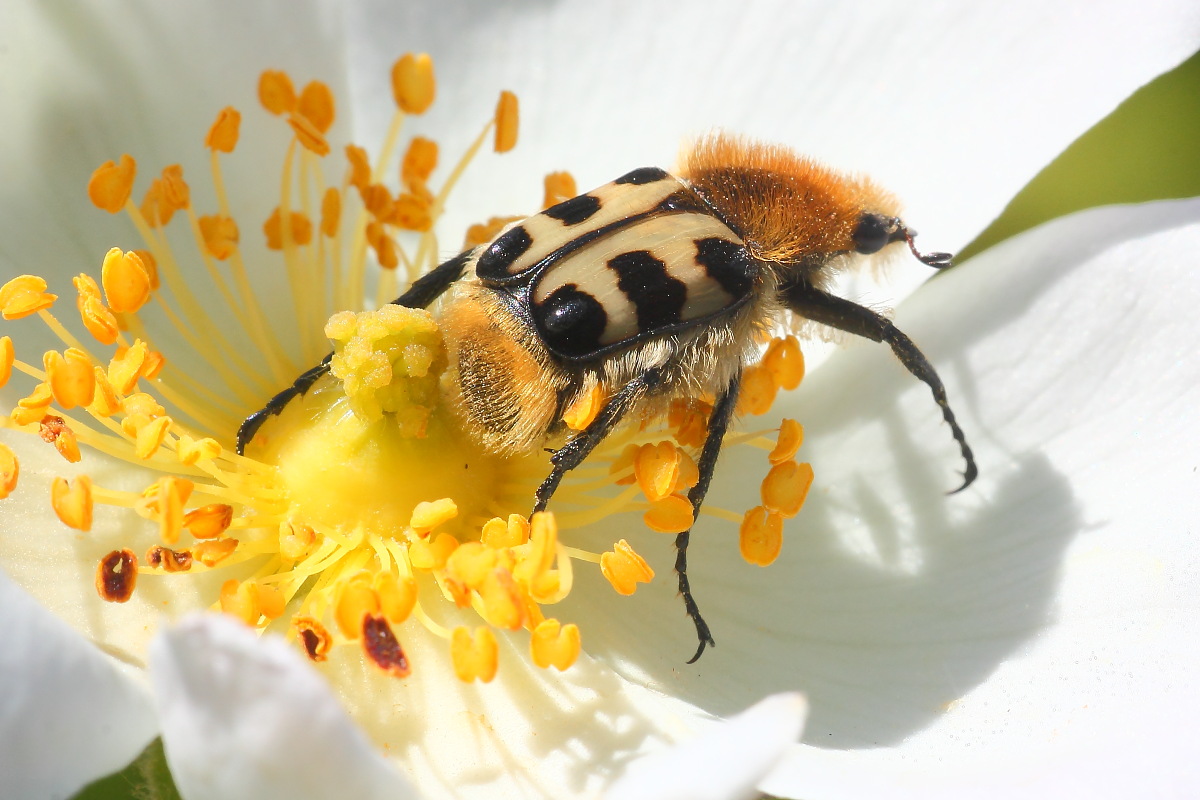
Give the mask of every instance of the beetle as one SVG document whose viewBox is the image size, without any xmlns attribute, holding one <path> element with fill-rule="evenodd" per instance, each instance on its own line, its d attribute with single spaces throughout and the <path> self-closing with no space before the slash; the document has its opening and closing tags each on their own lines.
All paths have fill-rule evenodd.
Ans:
<svg viewBox="0 0 1200 800">
<path fill-rule="evenodd" d="M 915 344 L 883 315 L 828 291 L 838 272 L 863 268 L 874 256 L 904 245 L 923 263 L 938 270 L 952 265 L 949 253 L 920 253 L 893 197 L 868 179 L 840 174 L 786 148 L 715 133 L 686 150 L 675 175 L 654 167 L 636 169 L 599 188 L 554 205 L 508 227 L 488 243 L 456 255 L 414 282 L 394 303 L 422 309 L 442 297 L 439 315 L 450 359 L 450 403 L 468 434 L 491 452 L 509 455 L 541 446 L 562 427 L 562 411 L 599 383 L 610 393 L 593 421 L 553 452 L 551 470 L 534 495 L 534 513 L 546 509 L 564 475 L 579 465 L 626 416 L 655 414 L 677 398 L 715 397 L 697 464 L 700 479 L 688 493 L 695 520 L 710 485 L 725 434 L 734 415 L 743 369 L 759 357 L 761 334 L 797 320 L 810 321 L 889 345 L 905 368 L 930 388 L 966 464 L 959 492 L 977 477 L 976 463 L 935 370 Z M 240 454 L 264 422 L 329 371 L 330 355 L 242 422 L 236 445 Z M 692 664 L 715 642 L 695 600 L 686 572 L 690 530 L 676 537 L 678 588 L 699 640 Z"/>
</svg>

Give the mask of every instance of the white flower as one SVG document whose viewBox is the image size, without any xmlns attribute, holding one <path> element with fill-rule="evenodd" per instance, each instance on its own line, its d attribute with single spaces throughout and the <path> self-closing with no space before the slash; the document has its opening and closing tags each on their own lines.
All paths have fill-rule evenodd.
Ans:
<svg viewBox="0 0 1200 800">
<path fill-rule="evenodd" d="M 855 343 L 814 373 L 788 411 L 804 421 L 818 481 L 805 512 L 789 526 L 781 561 L 766 572 L 738 563 L 733 538 L 717 524 L 699 528 L 692 551 L 692 580 L 720 645 L 687 668 L 691 634 L 668 579 L 618 603 L 604 587 L 581 580 L 563 615 L 589 618 L 585 657 L 563 676 L 512 668 L 487 687 L 465 686 L 444 673 L 398 683 L 335 654 L 336 693 L 359 725 L 426 797 L 598 795 L 633 760 L 776 691 L 804 691 L 811 710 L 804 741 L 760 787 L 782 796 L 958 795 L 980 783 L 1034 791 L 1084 773 L 1100 793 L 1166 791 L 1199 700 L 1189 681 L 1200 599 L 1190 574 L 1196 408 L 1197 283 L 1188 260 L 1200 243 L 1200 204 L 1187 201 L 1087 212 L 1021 236 L 930 283 L 898 309 L 897 320 L 939 367 L 983 473 L 971 491 L 947 499 L 958 461 L 926 393 L 881 346 Z M 428 49 L 438 61 L 440 98 L 428 121 L 450 153 L 462 150 L 462 109 L 486 107 L 502 87 L 523 95 L 523 157 L 468 176 L 447 228 L 536 205 L 536 175 L 569 166 L 586 187 L 639 165 L 668 163 L 680 136 L 718 126 L 789 144 L 842 167 L 866 170 L 906 200 L 907 216 L 931 248 L 962 247 L 1042 165 L 1135 88 L 1196 49 L 1196 12 L 1184 3 L 1029 3 L 955 10 L 900 2 L 863 9 L 777 2 L 749 6 L 561 3 L 557 5 L 223 3 L 192 7 L 112 3 L 61 13 L 36 3 L 13 3 L 0 36 L 0 63 L 12 92 L 0 156 L 0 267 L 5 277 L 36 269 L 64 283 L 120 236 L 119 225 L 87 206 L 82 188 L 95 165 L 124 151 L 169 158 L 226 104 L 252 108 L 255 76 L 267 66 L 328 81 L 352 106 L 339 120 L 360 141 L 377 141 L 387 119 L 380 82 L 399 51 Z M 29 795 L 63 796 L 133 757 L 154 733 L 146 696 L 0 578 L 3 683 L 29 689 L 0 703 L 0 781 Z M 323 712 L 330 732 L 343 727 L 318 685 L 292 671 L 271 642 L 249 647 L 217 623 L 195 623 L 166 635 L 151 663 L 165 747 L 187 798 L 207 796 L 188 765 L 237 757 L 203 727 L 227 712 L 234 730 L 249 731 L 230 671 L 261 681 L 278 666 L 288 696 Z M 69 536 L 29 491 L 0 502 L 0 567 L 75 629 L 136 665 L 144 660 L 157 599 L 173 614 L 213 597 L 140 596 L 126 606 L 96 606 L 86 566 L 108 549 L 97 535 Z M 284 744 L 319 776 L 349 771 L 373 788 L 393 779 L 353 733 L 267 739 L 225 786 L 265 792 Z M 25 724 L 32 704 L 91 744 L 72 746 Z M 275 189 L 240 171 L 230 192 L 266 208 Z M 719 469 L 713 502 L 738 494 L 736 453 Z M 63 472 L 61 463 L 22 456 L 23 484 Z M 927 276 L 919 263 L 894 276 L 902 294 Z M 645 547 L 652 564 L 672 562 L 666 538 Z M 292 719 L 266 698 L 266 731 Z M 751 786 L 762 770 L 728 773 Z M 198 667 L 196 648 L 221 655 Z"/>
</svg>

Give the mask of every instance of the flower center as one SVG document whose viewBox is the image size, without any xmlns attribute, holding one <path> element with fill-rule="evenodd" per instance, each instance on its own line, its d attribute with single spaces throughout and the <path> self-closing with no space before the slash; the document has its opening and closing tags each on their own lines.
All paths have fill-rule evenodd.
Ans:
<svg viewBox="0 0 1200 800">
<path fill-rule="evenodd" d="M 143 236 L 143 248 L 106 254 L 98 280 L 83 274 L 74 279 L 80 323 L 94 343 L 86 343 L 51 313 L 56 299 L 40 277 L 23 275 L 0 287 L 0 311 L 6 320 L 38 315 L 66 346 L 44 354 L 41 366 L 18 359 L 10 337 L 0 337 L 0 386 L 17 370 L 33 380 L 33 388 L 0 424 L 38 435 L 68 461 L 79 462 L 88 448 L 156 472 L 142 493 L 106 489 L 85 476 L 53 481 L 50 502 L 64 525 L 90 531 L 97 505 L 131 510 L 148 521 L 139 553 L 121 541 L 96 567 L 96 590 L 105 601 L 126 602 L 142 579 L 169 579 L 215 570 L 228 575 L 212 605 L 260 629 L 283 628 L 313 660 L 324 660 L 334 646 L 353 643 L 379 668 L 399 678 L 426 666 L 409 663 L 402 642 L 418 628 L 445 639 L 451 667 L 462 680 L 491 680 L 498 667 L 497 635 L 527 635 L 533 663 L 566 670 L 581 651 L 581 629 L 545 614 L 571 591 L 574 560 L 597 565 L 619 594 L 631 594 L 655 573 L 624 538 L 601 554 L 567 546 L 572 531 L 623 511 L 638 510 L 650 531 L 678 534 L 694 524 L 687 493 L 700 477 L 695 461 L 712 407 L 702 399 L 676 401 L 662 418 L 635 419 L 608 436 L 581 468 L 568 473 L 554 498 L 555 513 L 522 517 L 551 464 L 545 450 L 503 458 L 471 440 L 444 403 L 446 356 L 435 312 L 390 305 L 399 288 L 436 266 L 438 246 L 432 231 L 457 180 L 491 133 L 498 153 L 516 145 L 517 99 L 506 91 L 480 136 L 436 188 L 430 183 L 439 162 L 436 142 L 415 136 L 403 151 L 398 192 L 383 181 L 405 117 L 423 112 L 434 99 L 433 67 L 427 56 L 407 55 L 392 68 L 397 114 L 375 164 L 359 146 L 345 147 L 348 169 L 340 185 L 323 174 L 334 110 L 333 93 L 316 81 L 297 92 L 285 73 L 264 72 L 258 91 L 264 109 L 285 119 L 294 136 L 284 156 L 279 202 L 261 226 L 269 249 L 279 252 L 298 333 L 274 331 L 240 254 L 242 235 L 223 187 L 221 161 L 236 149 L 242 115 L 230 107 L 219 113 L 204 142 L 210 153 L 217 208 L 199 214 L 179 165 L 166 167 L 137 205 L 130 199 L 138 165 L 128 155 L 97 168 L 87 189 L 94 204 L 110 213 L 127 212 Z M 727 441 L 769 450 L 761 504 L 743 515 L 706 505 L 704 513 L 738 524 L 743 556 L 753 564 L 770 564 L 782 544 L 782 520 L 799 512 L 813 475 L 794 459 L 803 430 L 786 420 L 774 442 L 756 434 L 729 435 Z M 795 388 L 804 370 L 798 344 L 790 335 L 765 344 L 762 362 L 746 370 L 738 411 L 761 415 L 781 388 Z M 333 343 L 330 371 L 261 428 L 242 457 L 230 449 L 240 420 L 327 353 Z M 210 286 L 241 330 L 227 330 L 199 298 L 197 271 L 177 261 L 166 226 L 183 217 Z M 614 387 L 594 385 L 563 412 L 563 423 L 574 432 L 588 427 Z M 0 443 L 0 499 L 17 490 L 17 454 Z M 545 180 L 545 207 L 577 194 L 570 175 L 556 172 Z M 486 242 L 514 217 L 497 217 L 468 231 L 465 247 Z M 438 621 L 446 604 L 475 613 L 479 624 L 449 628 Z M 158 339 L 184 341 L 192 353 L 163 355 Z M 369 293 L 376 311 L 332 311 L 362 307 Z M 298 341 L 299 359 L 281 345 Z"/>
</svg>

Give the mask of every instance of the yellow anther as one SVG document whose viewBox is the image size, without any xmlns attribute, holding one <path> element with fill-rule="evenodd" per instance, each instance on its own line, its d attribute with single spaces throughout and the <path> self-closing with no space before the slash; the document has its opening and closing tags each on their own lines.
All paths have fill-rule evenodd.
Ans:
<svg viewBox="0 0 1200 800">
<path fill-rule="evenodd" d="M 527 520 L 520 515 L 512 514 L 505 520 L 497 517 L 490 520 L 482 527 L 481 541 L 487 547 L 495 549 L 518 547 L 529 540 L 530 526 Z"/>
<path fill-rule="evenodd" d="M 258 85 L 258 98 L 263 107 L 272 114 L 279 115 L 292 111 L 296 106 L 296 97 L 294 88 L 290 78 L 284 71 L 267 70 L 261 74 Z"/>
<path fill-rule="evenodd" d="M 136 340 L 133 345 L 117 353 L 110 362 L 107 373 L 109 381 L 116 392 L 121 395 L 129 394 L 135 387 L 147 355 L 147 346 L 140 340 Z"/>
<path fill-rule="evenodd" d="M 762 506 L 758 506 L 746 512 L 739 530 L 739 545 L 741 554 L 747 562 L 760 566 L 767 566 L 775 561 L 781 551 L 783 517 L 774 511 L 770 511 Z"/>
<path fill-rule="evenodd" d="M 226 260 L 236 252 L 239 239 L 239 231 L 235 221 L 230 217 L 218 215 L 206 215 L 200 217 L 198 221 L 205 248 L 208 253 L 215 258 L 222 261 Z"/>
<path fill-rule="evenodd" d="M 79 302 L 88 297 L 100 300 L 100 287 L 95 280 L 89 275 L 85 273 L 81 273 L 71 280 L 79 295 Z"/>
<path fill-rule="evenodd" d="M 206 135 L 204 143 L 205 147 L 217 152 L 230 153 L 234 150 L 238 141 L 241 117 L 240 111 L 228 105 L 221 110 Z"/>
<path fill-rule="evenodd" d="M 19 476 L 19 462 L 14 452 L 6 445 L 0 442 L 0 499 L 7 498 L 16 488 Z"/>
<path fill-rule="evenodd" d="M 593 383 L 589 389 L 577 397 L 566 410 L 563 415 L 563 420 L 567 426 L 573 430 L 579 431 L 585 429 L 595 418 L 603 407 L 606 399 L 606 392 L 599 383 Z"/>
<path fill-rule="evenodd" d="M 506 225 L 524 218 L 519 216 L 508 216 L 506 217 L 490 217 L 486 223 L 479 223 L 470 226 L 464 238 L 464 250 L 491 241 Z"/>
<path fill-rule="evenodd" d="M 622 539 L 614 545 L 614 550 L 601 554 L 600 568 L 603 575 L 618 593 L 626 596 L 631 595 L 636 591 L 637 583 L 649 582 L 654 576 L 654 572 L 643 558 L 635 552 L 626 540 Z"/>
<path fill-rule="evenodd" d="M 189 571 L 193 563 L 193 558 L 191 552 L 187 550 L 178 551 L 159 545 L 154 545 L 148 549 L 145 557 L 148 567 L 160 569 L 168 573 L 176 573 Z"/>
<path fill-rule="evenodd" d="M 773 465 L 778 465 L 790 460 L 794 457 L 803 441 L 804 430 L 802 425 L 793 419 L 782 419 L 775 446 L 768 455 L 769 462 Z"/>
<path fill-rule="evenodd" d="M 55 477 L 51 487 L 51 496 L 52 506 L 59 519 L 69 527 L 83 531 L 91 530 L 93 518 L 92 480 L 86 475 L 80 475 L 68 482 L 65 478 Z"/>
<path fill-rule="evenodd" d="M 447 560 L 459 544 L 455 537 L 446 533 L 441 533 L 430 539 L 418 539 L 410 544 L 410 561 L 415 569 L 431 570 L 442 569 L 445 565 Z"/>
<path fill-rule="evenodd" d="M 545 573 L 552 567 L 557 554 L 557 524 L 552 512 L 538 512 L 533 514 L 530 523 L 530 537 L 529 550 L 514 571 L 517 580 L 531 587 L 536 578 Z"/>
<path fill-rule="evenodd" d="M 213 567 L 233 554 L 240 541 L 236 539 L 229 538 L 215 540 L 203 541 L 192 548 L 193 557 L 206 566 Z"/>
<path fill-rule="evenodd" d="M 408 53 L 401 57 L 393 66 L 391 75 L 393 95 L 397 106 L 407 114 L 420 114 L 427 110 L 435 98 L 436 88 L 432 59 L 425 53 L 418 54 Z"/>
<path fill-rule="evenodd" d="M 461 626 L 454 629 L 451 636 L 451 655 L 456 675 L 464 682 L 471 682 L 477 679 L 485 683 L 490 682 L 495 676 L 498 665 L 498 644 L 492 630 L 485 626 L 477 627 L 473 633 L 465 627 Z"/>
<path fill-rule="evenodd" d="M 524 620 L 524 601 L 521 591 L 512 574 L 507 570 L 498 568 L 487 572 L 478 591 L 484 607 L 484 618 L 496 627 L 509 630 L 516 630 L 522 627 Z"/>
<path fill-rule="evenodd" d="M 327 237 L 331 238 L 337 235 L 341 212 L 341 194 L 335 187 L 329 187 L 325 192 L 322 199 L 320 226 L 321 233 Z"/>
<path fill-rule="evenodd" d="M 171 476 L 163 476 L 153 486 L 154 490 L 152 502 L 152 507 L 156 511 L 159 525 L 159 538 L 164 544 L 171 545 L 178 541 L 184 520 L 184 506 L 194 486 L 191 481 Z"/>
<path fill-rule="evenodd" d="M 166 360 L 162 353 L 152 350 L 148 350 L 140 371 L 140 376 L 148 380 L 154 380 L 161 371 L 166 362 Z"/>
<path fill-rule="evenodd" d="M 671 494 L 675 489 L 679 476 L 681 458 L 679 449 L 670 441 L 664 441 L 657 444 L 647 444 L 642 446 L 634 460 L 635 478 L 643 493 L 652 503 L 662 499 Z"/>
<path fill-rule="evenodd" d="M 644 523 L 652 530 L 663 533 L 680 533 L 690 529 L 694 520 L 692 505 L 688 499 L 678 494 L 672 494 L 652 502 L 650 507 L 643 516 Z"/>
<path fill-rule="evenodd" d="M 417 585 L 414 579 L 407 576 L 398 578 L 393 572 L 380 572 L 374 578 L 374 588 L 378 596 L 381 612 L 391 624 L 402 624 L 409 616 L 414 608 L 418 595 Z"/>
<path fill-rule="evenodd" d="M 296 140 L 307 150 L 320 157 L 328 155 L 330 151 L 330 146 L 324 135 L 318 127 L 306 117 L 296 114 L 288 116 L 287 121 L 296 136 Z"/>
<path fill-rule="evenodd" d="M 41 277 L 30 275 L 21 275 L 6 282 L 0 289 L 0 314 L 6 320 L 13 320 L 22 318 L 51 307 L 58 296 L 46 292 L 47 284 Z"/>
<path fill-rule="evenodd" d="M 116 313 L 136 312 L 146 303 L 150 296 L 151 288 L 150 274 L 141 257 L 135 252 L 124 252 L 114 247 L 105 255 L 101 272 L 101 280 L 109 307 Z"/>
<path fill-rule="evenodd" d="M 712 404 L 699 400 L 676 400 L 671 404 L 668 416 L 668 425 L 675 430 L 675 439 L 680 446 L 701 447 L 706 441 L 708 420 L 712 412 Z"/>
<path fill-rule="evenodd" d="M 384 220 L 392 214 L 394 209 L 394 202 L 391 192 L 386 186 L 376 183 L 371 183 L 360 189 L 360 194 L 365 209 L 378 220 Z"/>
<path fill-rule="evenodd" d="M 564 171 L 546 174 L 544 181 L 544 189 L 543 210 L 578 195 L 576 182 L 571 173 Z"/>
<path fill-rule="evenodd" d="M 772 341 L 763 359 L 763 365 L 771 375 L 776 385 L 782 389 L 789 390 L 795 389 L 801 382 L 805 373 L 805 362 L 797 339 L 790 335 L 785 338 Z"/>
<path fill-rule="evenodd" d="M 105 345 L 112 345 L 119 335 L 120 327 L 114 314 L 103 303 L 98 295 L 89 295 L 80 294 L 77 303 L 82 321 L 85 327 L 96 340 Z"/>
<path fill-rule="evenodd" d="M 412 513 L 409 524 L 413 531 L 423 537 L 440 525 L 458 516 L 458 507 L 451 498 L 442 498 L 431 502 L 418 502 Z"/>
<path fill-rule="evenodd" d="M 148 420 L 165 415 L 165 410 L 152 395 L 142 392 L 138 392 L 125 397 L 122 402 L 122 412 L 131 417 L 141 417 Z"/>
<path fill-rule="evenodd" d="M 699 481 L 699 473 L 697 464 L 691 456 L 685 451 L 679 450 L 680 458 L 678 476 L 674 490 L 676 492 L 682 492 L 695 486 Z"/>
<path fill-rule="evenodd" d="M 790 518 L 796 515 L 803 505 L 814 477 L 811 465 L 807 463 L 799 464 L 794 461 L 787 461 L 773 466 L 761 485 L 761 495 L 763 504 L 767 509 L 777 512 L 785 518 Z"/>
<path fill-rule="evenodd" d="M 122 400 L 116 393 L 114 388 L 109 380 L 106 371 L 101 367 L 97 366 L 92 369 L 95 381 L 95 390 L 92 403 L 88 407 L 89 412 L 103 418 L 108 418 L 119 412 L 122 406 Z"/>
<path fill-rule="evenodd" d="M 292 627 L 300 640 L 309 658 L 315 662 L 322 662 L 326 660 L 332 645 L 332 636 L 323 624 L 311 616 L 295 616 L 292 620 Z"/>
<path fill-rule="evenodd" d="M 52 444 L 63 458 L 72 464 L 81 461 L 81 455 L 75 434 L 61 417 L 52 415 L 46 415 L 41 419 L 39 427 L 39 435 L 43 440 Z"/>
<path fill-rule="evenodd" d="M 401 167 L 401 180 L 412 192 L 424 187 L 438 163 L 438 146 L 436 142 L 424 137 L 414 137 L 410 142 L 403 159 Z"/>
<path fill-rule="evenodd" d="M 222 454 L 222 446 L 214 439 L 207 437 L 197 440 L 185 434 L 180 434 L 177 448 L 177 455 L 180 463 L 189 466 L 216 458 Z"/>
<path fill-rule="evenodd" d="M 304 117 L 322 134 L 326 133 L 331 127 L 335 118 L 335 105 L 333 93 L 327 84 L 319 81 L 311 81 L 302 89 L 297 106 L 297 113 Z"/>
<path fill-rule="evenodd" d="M 220 590 L 219 603 L 221 611 L 238 619 L 248 625 L 256 625 L 259 617 L 251 591 L 249 582 L 240 582 L 231 578 L 223 583 Z"/>
<path fill-rule="evenodd" d="M 65 411 L 81 406 L 87 406 L 92 402 L 95 386 L 95 381 L 92 363 L 86 353 L 75 348 L 68 348 L 63 355 L 55 351 L 46 351 L 43 361 L 48 381 L 55 400 Z"/>
<path fill-rule="evenodd" d="M 369 573 L 361 572 L 346 579 L 340 586 L 334 610 L 334 617 L 339 630 L 347 639 L 356 640 L 361 637 L 364 616 L 375 615 L 380 613 L 379 596 L 371 586 Z"/>
<path fill-rule="evenodd" d="M 351 144 L 346 146 L 345 152 L 349 167 L 348 183 L 362 190 L 371 183 L 371 169 L 368 156 L 364 148 Z"/>
<path fill-rule="evenodd" d="M 117 213 L 124 207 L 131 194 L 136 172 L 136 161 L 127 154 L 123 154 L 117 163 L 110 161 L 104 163 L 93 172 L 88 183 L 87 192 L 90 200 L 97 207 L 110 213 Z"/>
<path fill-rule="evenodd" d="M 190 204 L 190 189 L 183 176 L 183 169 L 181 165 L 175 164 L 166 167 L 162 170 L 160 203 L 169 208 L 172 212 L 186 209 Z"/>
<path fill-rule="evenodd" d="M 318 539 L 318 535 L 312 527 L 304 523 L 287 520 L 283 520 L 278 525 L 280 557 L 290 564 L 299 561 L 308 555 L 314 548 Z"/>
<path fill-rule="evenodd" d="M 737 405 L 737 410 L 739 414 L 761 415 L 767 412 L 773 404 L 778 388 L 770 373 L 761 365 L 754 365 L 747 368 L 743 374 Z"/>
<path fill-rule="evenodd" d="M 96 575 L 95 584 L 100 597 L 106 601 L 124 603 L 132 597 L 136 584 L 138 572 L 137 557 L 131 550 L 123 549 L 118 551 L 112 551 L 99 562 Z"/>
<path fill-rule="evenodd" d="M 145 268 L 150 279 L 150 288 L 152 292 L 159 288 L 159 278 L 157 268 L 157 263 L 153 255 L 150 251 L 142 249 L 137 249 L 130 252 L 135 254 L 141 259 L 143 267 Z"/>
<path fill-rule="evenodd" d="M 286 601 L 282 592 L 274 585 L 255 581 L 251 583 L 256 606 L 262 616 L 269 620 L 274 620 L 282 615 L 286 606 Z"/>
<path fill-rule="evenodd" d="M 293 210 L 289 215 L 291 240 L 292 244 L 298 246 L 306 245 L 311 241 L 312 233 L 312 225 L 309 219 L 303 213 Z M 277 206 L 272 214 L 262 227 L 267 240 L 268 249 L 282 250 L 284 245 L 280 211 Z"/>
<path fill-rule="evenodd" d="M 561 625 L 557 619 L 546 619 L 537 625 L 532 631 L 530 643 L 532 659 L 537 666 L 544 669 L 553 666 L 561 672 L 571 666 L 577 659 L 581 651 L 581 639 L 578 626 L 574 624 Z"/>
<path fill-rule="evenodd" d="M 168 416 L 163 416 L 151 420 L 139 427 L 136 432 L 135 451 L 138 458 L 145 460 L 151 458 L 163 443 L 173 420 Z"/>
<path fill-rule="evenodd" d="M 398 253 L 395 244 L 382 225 L 377 222 L 369 222 L 364 231 L 369 244 L 375 252 L 380 267 L 387 270 L 396 269 L 399 263 Z"/>
<path fill-rule="evenodd" d="M 19 399 L 10 416 L 15 425 L 21 426 L 33 424 L 41 421 L 44 417 L 52 399 L 52 393 L 48 384 L 43 382 L 36 385 L 30 395 Z"/>
<path fill-rule="evenodd" d="M 464 542 L 451 555 L 447 561 L 446 568 L 447 573 L 471 589 L 479 589 L 485 579 L 496 563 L 496 552 L 479 542 Z"/>
<path fill-rule="evenodd" d="M 12 368 L 15 360 L 15 351 L 10 336 L 4 336 L 0 338 L 0 387 L 5 386 L 11 375 Z"/>
<path fill-rule="evenodd" d="M 396 198 L 389 221 L 404 230 L 419 232 L 426 232 L 432 229 L 433 222 L 433 212 L 429 201 L 424 197 L 410 193 L 403 193 Z"/>
<path fill-rule="evenodd" d="M 509 151 L 516 145 L 518 134 L 519 120 L 518 101 L 516 95 L 506 90 L 501 92 L 495 111 L 495 121 L 496 125 L 494 143 L 495 152 L 502 153 Z"/>
<path fill-rule="evenodd" d="M 630 444 L 625 446 L 621 453 L 612 463 L 609 470 L 609 475 L 615 475 L 627 469 L 632 470 L 636 459 L 641 450 L 640 446 L 635 444 Z M 631 471 L 628 475 L 614 480 L 615 485 L 632 485 L 636 480 L 635 474 Z"/>
<path fill-rule="evenodd" d="M 140 212 L 152 226 L 166 226 L 175 212 L 168 208 L 162 201 L 162 181 L 158 178 L 154 178 L 144 194 L 140 207 Z"/>
<path fill-rule="evenodd" d="M 195 539 L 212 539 L 216 538 L 227 530 L 232 522 L 233 510 L 231 506 L 227 504 L 216 503 L 207 505 L 190 511 L 184 515 L 182 524 Z"/>
</svg>

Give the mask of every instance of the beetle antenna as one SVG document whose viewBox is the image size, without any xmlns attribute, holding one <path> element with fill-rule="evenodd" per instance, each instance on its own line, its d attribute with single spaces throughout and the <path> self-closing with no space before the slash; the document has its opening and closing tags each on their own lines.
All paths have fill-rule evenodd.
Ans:
<svg viewBox="0 0 1200 800">
<path fill-rule="evenodd" d="M 905 228 L 903 232 L 904 238 L 915 257 L 924 264 L 936 269 L 945 269 L 953 266 L 952 254 L 943 252 L 934 252 L 923 254 L 916 248 L 914 240 L 915 231 Z"/>
</svg>

